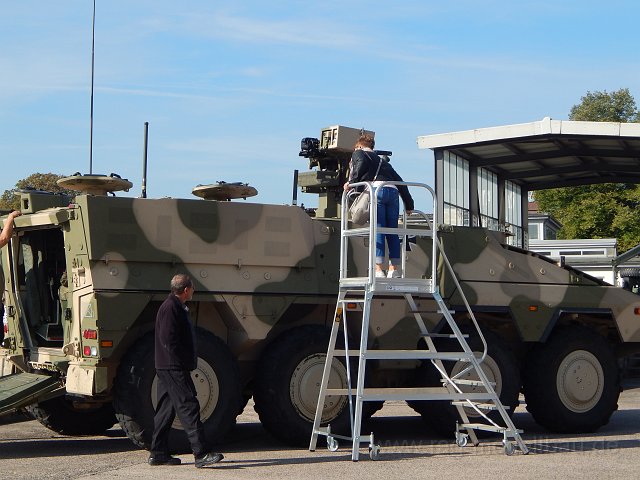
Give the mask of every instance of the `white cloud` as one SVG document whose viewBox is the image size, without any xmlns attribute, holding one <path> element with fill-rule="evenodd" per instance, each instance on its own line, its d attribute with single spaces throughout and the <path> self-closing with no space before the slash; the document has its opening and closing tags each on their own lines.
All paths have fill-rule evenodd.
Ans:
<svg viewBox="0 0 640 480">
<path fill-rule="evenodd" d="M 358 28 L 358 22 L 347 25 L 336 21 L 313 17 L 297 17 L 286 20 L 249 18 L 220 11 L 215 13 L 202 15 L 186 14 L 176 18 L 175 23 L 169 24 L 165 22 L 154 22 L 155 27 L 177 30 L 187 35 L 194 35 L 211 38 L 263 45 L 272 44 L 311 46 L 323 48 L 342 49 L 351 50 L 364 47 L 367 43 L 366 39 L 356 33 L 359 30 L 366 30 L 366 24 Z"/>
</svg>

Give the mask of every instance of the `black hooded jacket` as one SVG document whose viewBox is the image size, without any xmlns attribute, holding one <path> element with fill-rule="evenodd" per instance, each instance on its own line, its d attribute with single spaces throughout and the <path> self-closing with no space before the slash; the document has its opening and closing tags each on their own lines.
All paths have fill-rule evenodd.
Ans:
<svg viewBox="0 0 640 480">
<path fill-rule="evenodd" d="M 197 355 L 195 339 L 195 331 L 185 306 L 174 294 L 170 294 L 160 307 L 156 316 L 155 333 L 155 369 L 192 371 L 197 367 Z"/>
<path fill-rule="evenodd" d="M 354 183 L 374 180 L 374 178 L 378 181 L 404 181 L 393 168 L 389 162 L 381 159 L 375 152 L 366 150 L 355 150 L 351 159 L 351 172 L 349 178 L 349 183 Z M 414 202 L 409 192 L 408 188 L 404 185 L 396 185 L 400 195 L 404 203 L 406 210 L 414 210 Z M 376 172 L 378 169 L 378 164 L 380 167 L 376 178 Z"/>
</svg>

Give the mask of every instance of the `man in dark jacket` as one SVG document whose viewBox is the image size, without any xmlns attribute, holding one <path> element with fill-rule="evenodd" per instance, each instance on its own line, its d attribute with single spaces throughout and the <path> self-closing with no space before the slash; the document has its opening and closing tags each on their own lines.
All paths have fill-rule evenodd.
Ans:
<svg viewBox="0 0 640 480">
<path fill-rule="evenodd" d="M 200 407 L 196 397 L 196 391 L 190 372 L 196 368 L 197 358 L 195 330 L 190 320 L 186 302 L 191 300 L 194 292 L 193 283 L 188 275 L 178 273 L 171 281 L 171 293 L 159 308 L 156 318 L 155 339 L 155 364 L 158 381 L 158 400 L 154 421 L 154 429 L 149 460 L 149 465 L 180 465 L 181 460 L 170 455 L 168 445 L 168 437 L 173 421 L 177 415 L 188 437 L 195 459 L 195 466 L 199 468 L 219 462 L 223 458 L 222 454 L 209 451 L 200 417 Z"/>
</svg>

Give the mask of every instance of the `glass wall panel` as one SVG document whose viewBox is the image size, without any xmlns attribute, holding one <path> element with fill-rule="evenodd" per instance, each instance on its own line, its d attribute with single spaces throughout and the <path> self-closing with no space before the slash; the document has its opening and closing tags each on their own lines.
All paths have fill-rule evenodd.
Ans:
<svg viewBox="0 0 640 480">
<path fill-rule="evenodd" d="M 521 187 L 513 182 L 507 180 L 505 183 L 505 222 L 511 225 L 509 229 L 513 235 L 507 239 L 508 244 L 523 247 L 523 238 L 521 201 L 522 201 Z"/>
<path fill-rule="evenodd" d="M 480 208 L 481 225 L 486 228 L 497 230 L 499 229 L 498 206 L 498 186 L 497 175 L 483 168 L 479 168 L 478 173 L 478 192 Z"/>
<path fill-rule="evenodd" d="M 443 224 L 469 226 L 469 166 L 468 161 L 450 152 L 446 151 L 444 154 L 443 171 L 443 184 L 445 191 L 441 193 L 443 199 L 444 209 L 444 213 Z"/>
</svg>

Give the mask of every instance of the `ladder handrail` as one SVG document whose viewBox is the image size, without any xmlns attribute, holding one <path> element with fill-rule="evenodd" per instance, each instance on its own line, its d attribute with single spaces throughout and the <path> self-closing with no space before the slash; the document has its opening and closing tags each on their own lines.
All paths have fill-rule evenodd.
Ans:
<svg viewBox="0 0 640 480">
<path fill-rule="evenodd" d="M 473 324 L 483 344 L 483 354 L 479 362 L 480 364 L 486 359 L 488 348 L 486 340 L 483 334 L 472 310 L 463 291 L 455 273 L 444 251 L 442 244 L 436 239 L 434 239 L 442 255 L 442 257 L 448 269 L 449 270 L 466 308 L 469 314 Z M 465 373 L 466 369 L 456 376 L 457 377 Z"/>
<path fill-rule="evenodd" d="M 446 266 L 449 271 L 457 289 L 460 293 L 460 295 L 473 323 L 474 327 L 478 333 L 483 345 L 483 353 L 479 361 L 480 364 L 484 362 L 488 352 L 488 345 L 472 310 L 457 278 L 457 276 L 450 263 L 442 245 L 438 238 L 434 235 L 434 245 L 437 245 Z M 467 367 L 453 377 L 454 379 L 463 375 L 472 368 L 471 367 Z M 429 223 L 429 218 L 422 212 L 418 212 L 424 216 L 425 220 Z M 435 288 L 439 291 L 439 284 L 434 284 Z M 437 228 L 436 224 L 433 225 Z M 435 265 L 435 260 L 433 262 Z"/>
<path fill-rule="evenodd" d="M 369 181 L 357 182 L 350 184 L 351 189 L 343 191 L 341 203 L 341 232 L 349 230 L 349 204 L 348 199 L 356 193 L 363 193 L 356 190 L 360 187 L 365 187 L 363 191 L 369 190 L 370 194 L 369 238 L 371 243 L 369 249 L 368 274 L 370 282 L 375 282 L 374 266 L 375 262 L 375 243 L 370 240 L 375 238 L 378 230 L 377 221 L 377 197 L 380 189 L 388 185 L 424 188 L 430 194 L 433 211 L 433 221 L 429 222 L 427 216 L 415 209 L 413 213 L 421 213 L 427 220 L 429 235 L 435 240 L 432 244 L 432 257 L 431 273 L 432 285 L 437 285 L 437 266 L 435 261 L 437 250 L 437 228 L 433 227 L 437 225 L 437 198 L 435 190 L 427 184 L 419 182 L 391 181 L 380 181 Z M 341 235 L 341 244 L 339 274 L 341 279 L 346 278 L 347 268 L 346 260 L 347 250 L 342 243 L 348 241 L 347 236 Z M 406 270 L 406 256 L 407 242 L 406 237 L 401 243 L 402 276 L 404 277 Z M 403 204 L 402 215 L 402 223 L 406 228 L 408 216 L 406 209 Z"/>
</svg>

